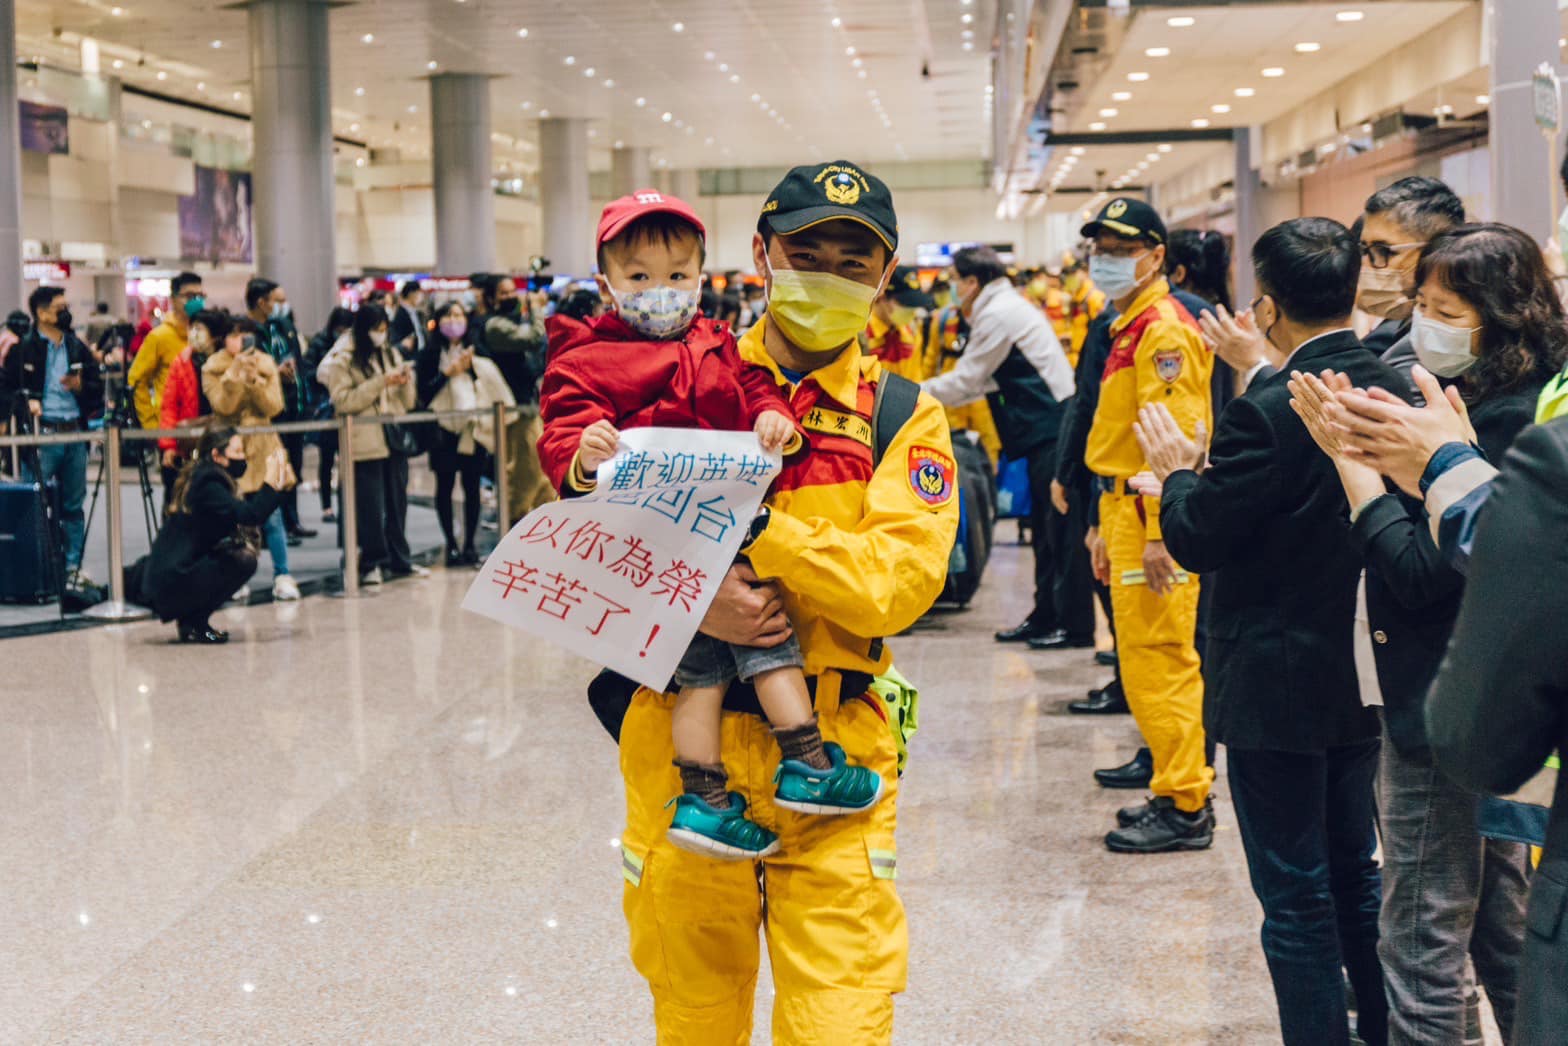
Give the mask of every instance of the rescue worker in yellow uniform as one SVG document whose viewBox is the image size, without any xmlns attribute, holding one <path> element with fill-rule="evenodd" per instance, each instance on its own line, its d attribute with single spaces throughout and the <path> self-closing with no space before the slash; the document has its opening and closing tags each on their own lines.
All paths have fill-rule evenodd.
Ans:
<svg viewBox="0 0 1568 1046">
<path fill-rule="evenodd" d="M 674 848 L 666 838 L 668 800 L 681 792 L 671 738 L 672 696 L 639 689 L 621 723 L 620 741 L 627 805 L 622 857 L 631 958 L 652 989 L 659 1043 L 672 1046 L 740 1046 L 751 1042 L 760 932 L 766 937 L 775 988 L 772 1041 L 783 1046 L 891 1043 L 894 995 L 905 987 L 908 941 L 904 911 L 896 891 L 897 751 L 885 704 L 866 691 L 893 663 L 883 638 L 906 630 L 940 595 L 957 529 L 956 469 L 943 408 L 923 394 L 877 463 L 873 421 L 884 369 L 857 344 L 878 293 L 892 274 L 898 233 L 891 195 L 883 183 L 848 162 L 794 168 L 767 198 L 754 241 L 755 264 L 769 285 L 765 318 L 740 338 L 740 355 L 772 373 L 810 437 L 810 451 L 787 463 L 742 548 L 747 561 L 724 579 L 702 629 L 720 640 L 765 646 L 779 643 L 791 626 L 800 643 L 822 736 L 885 777 L 886 797 L 863 815 L 815 818 L 776 807 L 773 780 L 781 752 L 753 697 L 732 688 L 722 725 L 723 761 L 753 820 L 780 836 L 781 850 L 759 862 L 722 863 Z"/>
<path fill-rule="evenodd" d="M 967 344 L 970 326 L 957 305 L 946 308 L 928 317 L 923 342 L 925 374 L 933 377 L 948 373 L 956 367 Z M 951 431 L 974 431 L 995 467 L 1001 451 L 1000 437 L 987 400 L 980 399 L 971 403 L 945 409 Z"/>
<path fill-rule="evenodd" d="M 1101 478 L 1098 537 L 1094 552 L 1096 574 L 1111 590 L 1122 679 L 1129 705 L 1153 757 L 1152 799 L 1118 813 L 1119 828 L 1105 838 L 1109 850 L 1144 854 L 1211 847 L 1214 823 L 1210 794 L 1214 773 L 1207 764 L 1202 716 L 1204 687 L 1195 642 L 1200 579 L 1179 569 L 1161 540 L 1158 501 L 1131 493 L 1126 482 L 1147 467 L 1132 427 L 1142 406 L 1164 403 L 1185 433 L 1195 438 L 1199 426 L 1212 432 L 1210 380 L 1213 360 L 1193 316 L 1173 297 L 1164 273 L 1167 233 L 1160 216 L 1145 202 L 1117 197 L 1082 232 L 1091 241 L 1090 275 L 1120 312 L 1110 329 L 1112 344 L 1085 453 L 1086 468 Z"/>
<path fill-rule="evenodd" d="M 934 306 L 934 299 L 922 290 L 917 269 L 900 265 L 895 270 L 886 289 L 875 302 L 861 344 L 863 353 L 876 357 L 887 371 L 916 382 L 930 376 L 925 369 L 925 359 L 921 349 L 919 333 L 921 310 L 930 311 Z"/>
<path fill-rule="evenodd" d="M 1079 355 L 1087 338 L 1089 327 L 1104 309 L 1107 298 L 1085 271 L 1083 263 L 1070 252 L 1064 255 L 1062 277 L 1063 289 L 1069 299 L 1070 324 L 1068 336 L 1062 340 L 1075 366 Z"/>
</svg>

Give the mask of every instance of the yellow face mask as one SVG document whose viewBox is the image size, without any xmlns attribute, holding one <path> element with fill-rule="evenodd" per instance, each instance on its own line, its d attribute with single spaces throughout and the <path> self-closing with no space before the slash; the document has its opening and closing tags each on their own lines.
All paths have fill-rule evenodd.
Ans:
<svg viewBox="0 0 1568 1046">
<path fill-rule="evenodd" d="M 1082 271 L 1075 271 L 1064 276 L 1064 286 L 1069 292 L 1076 293 L 1082 286 L 1084 277 Z"/>
<path fill-rule="evenodd" d="M 775 270 L 766 264 L 769 285 L 767 314 L 790 342 L 806 352 L 826 352 L 841 348 L 865 330 L 879 289 L 829 273 L 799 271 L 788 269 Z"/>
<path fill-rule="evenodd" d="M 891 312 L 891 323 L 897 327 L 905 327 L 915 322 L 917 313 L 913 307 L 901 306 L 894 306 Z"/>
</svg>

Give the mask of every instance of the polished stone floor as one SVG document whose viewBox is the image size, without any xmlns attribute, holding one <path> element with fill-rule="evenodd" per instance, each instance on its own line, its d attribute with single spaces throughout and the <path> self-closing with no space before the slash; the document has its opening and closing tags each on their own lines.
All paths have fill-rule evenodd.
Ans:
<svg viewBox="0 0 1568 1046">
<path fill-rule="evenodd" d="M 0 711 L 0 1043 L 652 1043 L 649 1001 L 624 954 L 618 833 L 622 808 L 613 749 L 581 696 L 592 667 L 458 608 L 469 574 L 437 574 L 362 597 L 226 610 L 220 619 L 237 641 L 221 650 L 172 646 L 170 627 L 142 624 L 4 641 Z M 1220 783 L 1218 844 L 1210 853 L 1147 857 L 1111 856 L 1099 841 L 1127 794 L 1098 791 L 1088 773 L 1130 754 L 1136 736 L 1130 720 L 1069 718 L 1062 705 L 1105 677 L 1084 652 L 1045 655 L 996 646 L 988 634 L 1025 609 L 1026 552 L 1003 546 L 971 611 L 933 617 L 895 645 L 901 670 L 923 686 L 922 730 L 900 793 L 900 886 L 911 916 L 910 990 L 899 1000 L 897 1041 L 916 1044 L 1267 1043 L 1278 1035 L 1233 813 Z M 757 1042 L 766 1041 L 769 986 L 759 988 Z"/>
</svg>

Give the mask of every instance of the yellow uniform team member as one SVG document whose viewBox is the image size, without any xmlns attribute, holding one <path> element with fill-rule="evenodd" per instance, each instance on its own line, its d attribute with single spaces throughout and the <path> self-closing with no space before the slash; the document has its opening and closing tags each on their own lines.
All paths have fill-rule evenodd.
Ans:
<svg viewBox="0 0 1568 1046">
<path fill-rule="evenodd" d="M 1118 852 L 1148 853 L 1208 848 L 1212 843 L 1213 817 L 1209 796 L 1214 774 L 1207 764 L 1202 720 L 1203 684 L 1195 641 L 1199 578 L 1180 571 L 1161 541 L 1158 501 L 1129 492 L 1126 481 L 1147 468 L 1132 427 L 1142 406 L 1164 403 L 1185 433 L 1194 436 L 1199 425 L 1212 432 L 1210 385 L 1212 359 L 1194 319 L 1172 295 L 1164 274 L 1167 232 L 1157 212 L 1141 201 L 1114 198 L 1082 232 L 1093 241 L 1090 270 L 1097 286 L 1115 303 L 1120 314 L 1111 327 L 1112 345 L 1085 454 L 1086 468 L 1103 478 L 1096 571 L 1111 590 L 1122 678 L 1128 702 L 1154 759 L 1149 805 L 1130 808 L 1117 815 L 1122 827 L 1106 836 L 1107 847 Z"/>
<path fill-rule="evenodd" d="M 1089 327 L 1104 309 L 1107 298 L 1085 271 L 1081 262 L 1070 254 L 1064 258 L 1063 287 L 1070 300 L 1070 313 L 1071 317 L 1069 338 L 1062 343 L 1069 346 L 1069 352 L 1075 366 L 1079 354 L 1087 338 Z"/>
<path fill-rule="evenodd" d="M 969 326 L 958 306 L 951 306 L 929 317 L 922 346 L 925 373 L 932 377 L 947 373 L 954 369 L 963 354 L 968 338 Z M 974 431 L 995 466 L 1001 452 L 1001 440 L 988 401 L 981 399 L 965 405 L 946 408 L 946 415 L 952 431 Z"/>
<path fill-rule="evenodd" d="M 638 691 L 621 725 L 621 764 L 628 802 L 623 844 L 624 899 L 633 963 L 651 987 L 660 1044 L 735 1046 L 750 1043 L 761 931 L 766 937 L 775 989 L 772 1041 L 783 1046 L 890 1043 L 894 995 L 905 986 L 908 942 L 904 912 L 896 891 L 897 750 L 883 702 L 867 694 L 868 683 L 892 664 L 882 638 L 905 630 L 929 609 L 943 586 L 957 526 L 956 470 L 943 409 L 924 394 L 877 464 L 872 420 L 883 370 L 857 343 L 878 292 L 891 274 L 898 234 L 891 196 L 883 183 L 845 162 L 793 169 L 768 197 L 754 242 L 755 263 L 769 284 L 766 317 L 740 339 L 741 356 L 773 373 L 812 440 L 810 452 L 788 463 L 743 549 L 755 576 L 742 565 L 725 578 L 702 630 L 724 641 L 768 646 L 792 626 L 800 642 L 822 736 L 886 778 L 887 798 L 861 816 L 823 818 L 795 814 L 775 806 L 773 778 L 781 753 L 767 722 L 734 691 L 722 723 L 723 761 L 753 820 L 779 835 L 781 849 L 761 862 L 720 863 L 676 849 L 666 838 L 668 798 L 681 790 L 671 739 L 672 696 Z"/>
<path fill-rule="evenodd" d="M 934 301 L 921 287 L 917 269 L 900 265 L 894 272 L 886 289 L 875 302 L 864 335 L 862 350 L 879 360 L 885 370 L 918 383 L 931 375 L 926 370 L 919 335 L 919 311 L 933 309 Z"/>
<path fill-rule="evenodd" d="M 147 335 L 132 361 L 127 377 L 127 384 L 133 390 L 134 404 L 142 429 L 153 430 L 160 428 L 160 400 L 173 363 L 186 348 L 190 319 L 205 307 L 201 277 L 193 273 L 183 271 L 171 280 L 170 307 L 161 324 Z"/>
</svg>

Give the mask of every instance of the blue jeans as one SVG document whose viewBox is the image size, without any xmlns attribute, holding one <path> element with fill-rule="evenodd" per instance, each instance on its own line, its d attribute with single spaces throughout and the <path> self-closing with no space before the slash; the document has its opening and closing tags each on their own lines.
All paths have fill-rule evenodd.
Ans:
<svg viewBox="0 0 1568 1046">
<path fill-rule="evenodd" d="M 38 448 L 40 475 L 36 475 L 32 463 L 25 464 L 25 473 L 30 480 L 43 483 L 53 480 L 58 489 L 62 527 L 65 539 L 64 559 L 67 572 L 80 568 L 85 537 L 85 518 L 83 510 L 87 486 L 87 443 L 71 443 Z"/>
<path fill-rule="evenodd" d="M 271 514 L 263 525 L 264 536 L 273 565 L 274 578 L 289 573 L 287 536 L 281 507 Z"/>
<path fill-rule="evenodd" d="M 1264 909 L 1262 945 L 1273 982 L 1285 1046 L 1346 1046 L 1349 1042 L 1345 972 L 1356 994 L 1359 1036 L 1370 1046 L 1386 1046 L 1388 1016 L 1383 974 L 1377 951 L 1381 902 L 1380 872 L 1375 861 L 1374 790 L 1380 743 L 1372 740 L 1310 753 L 1227 748 L 1232 798 L 1255 893 Z"/>
</svg>

